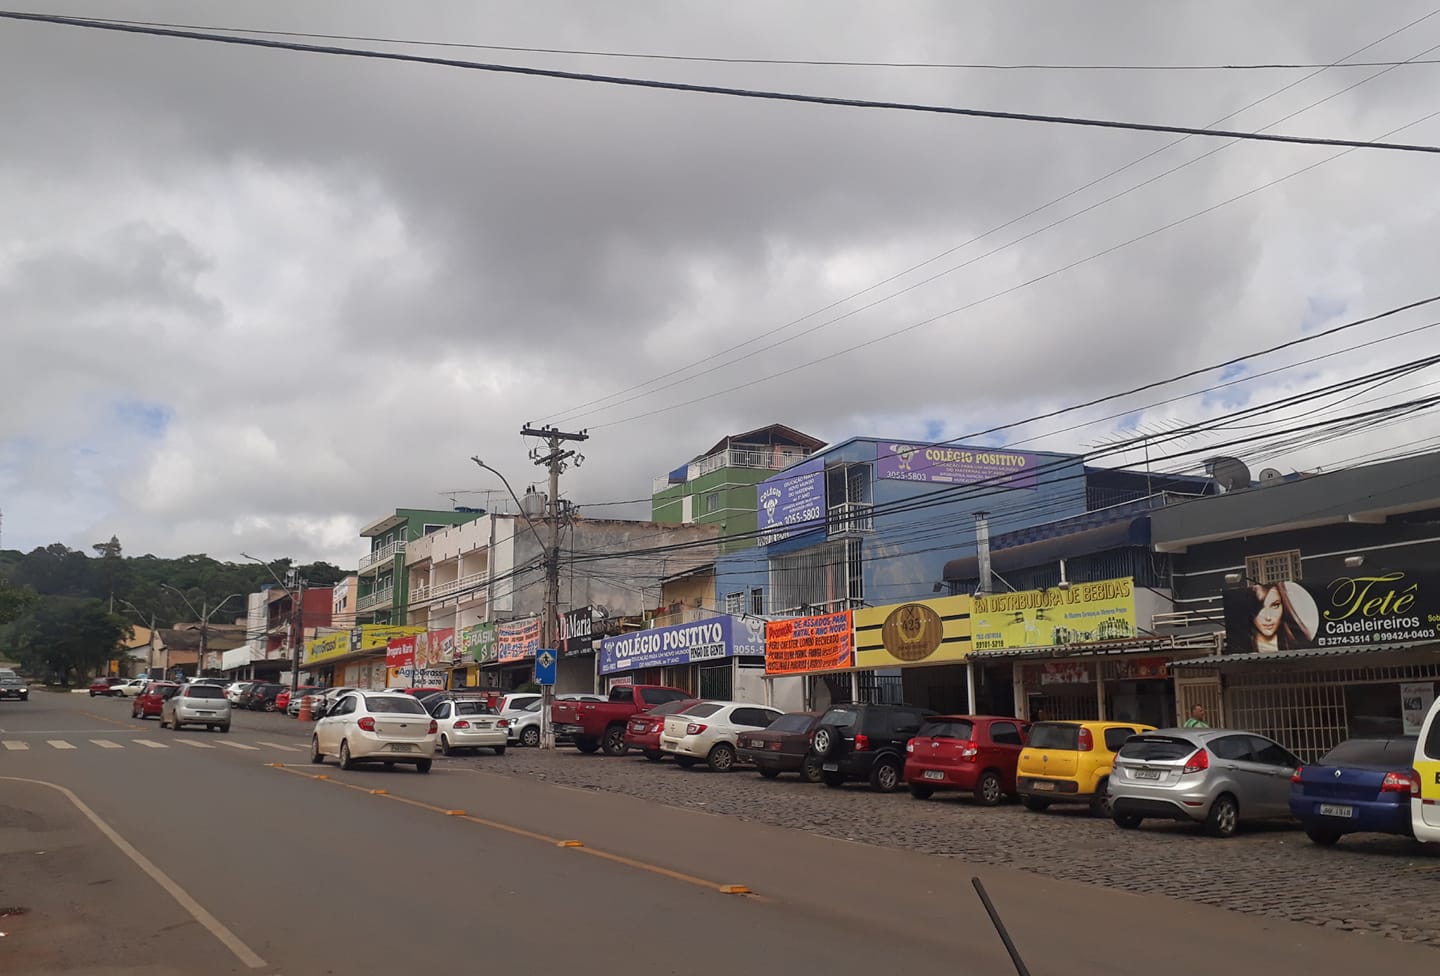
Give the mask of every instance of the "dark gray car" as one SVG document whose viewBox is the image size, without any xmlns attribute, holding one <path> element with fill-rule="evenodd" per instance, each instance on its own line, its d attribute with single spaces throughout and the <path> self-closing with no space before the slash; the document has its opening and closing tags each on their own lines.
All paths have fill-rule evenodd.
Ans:
<svg viewBox="0 0 1440 976">
<path fill-rule="evenodd" d="M 1130 737 L 1119 751 L 1108 784 L 1114 822 L 1123 829 L 1135 829 L 1147 818 L 1199 823 L 1211 836 L 1231 837 L 1242 822 L 1291 817 L 1289 808 L 1290 780 L 1301 761 L 1280 744 L 1264 736 L 1241 730 L 1183 728 L 1159 730 Z"/>
</svg>

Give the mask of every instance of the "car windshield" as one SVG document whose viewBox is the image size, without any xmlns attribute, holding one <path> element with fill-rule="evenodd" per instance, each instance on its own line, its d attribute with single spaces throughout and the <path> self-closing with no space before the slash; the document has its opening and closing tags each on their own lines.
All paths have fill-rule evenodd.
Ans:
<svg viewBox="0 0 1440 976">
<path fill-rule="evenodd" d="M 682 714 L 697 717 L 707 717 L 714 714 L 723 706 L 715 703 L 700 703 L 687 710 Z"/>
<path fill-rule="evenodd" d="M 952 721 L 929 722 L 923 725 L 917 734 L 920 737 L 936 739 L 952 739 L 969 741 L 973 739 L 974 724 L 968 721 L 956 720 Z"/>
<path fill-rule="evenodd" d="M 833 707 L 824 714 L 819 724 L 836 726 L 847 731 L 857 729 L 861 721 L 861 715 L 859 709 L 848 707 Z"/>
<path fill-rule="evenodd" d="M 186 691 L 186 697 L 193 698 L 220 699 L 224 699 L 224 693 L 222 689 L 218 687 L 210 685 L 193 685 Z"/>
<path fill-rule="evenodd" d="M 1405 736 L 1392 738 L 1362 739 L 1352 739 L 1338 745 L 1323 756 L 1320 761 L 1322 765 L 1385 769 L 1408 766 L 1412 761 L 1418 736 Z"/>
<path fill-rule="evenodd" d="M 767 727 L 767 731 L 786 732 L 803 732 L 808 730 L 813 720 L 813 716 L 803 713 L 793 713 L 779 716 Z"/>
<path fill-rule="evenodd" d="M 536 699 L 523 706 L 524 707 L 519 710 L 529 712 L 538 712 L 542 706 L 542 699 Z"/>
<path fill-rule="evenodd" d="M 1131 736 L 1118 751 L 1120 758 L 1141 761 L 1173 761 L 1187 758 L 1199 748 L 1197 744 L 1184 739 L 1170 737 L 1149 735 Z M 1034 736 L 1032 731 L 1031 741 L 1033 745 Z"/>
<path fill-rule="evenodd" d="M 365 699 L 366 709 L 372 713 L 415 714 L 428 714 L 422 705 L 409 695 L 366 695 Z"/>
<path fill-rule="evenodd" d="M 1029 738 L 1029 747 L 1040 749 L 1074 750 L 1078 748 L 1078 737 L 1079 729 L 1077 725 L 1061 723 L 1045 723 L 1041 722 L 1032 726 Z"/>
<path fill-rule="evenodd" d="M 674 700 L 653 707 L 647 710 L 646 714 L 653 716 L 660 716 L 678 713 L 686 709 L 687 705 L 691 704 L 693 700 L 685 699 Z"/>
<path fill-rule="evenodd" d="M 479 701 L 456 701 L 456 714 L 465 715 L 484 715 L 493 714 L 493 712 L 486 703 Z"/>
</svg>

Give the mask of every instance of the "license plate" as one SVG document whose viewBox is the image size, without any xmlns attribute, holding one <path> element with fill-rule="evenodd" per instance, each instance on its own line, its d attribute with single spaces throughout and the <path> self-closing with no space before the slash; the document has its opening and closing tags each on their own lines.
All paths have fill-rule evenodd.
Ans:
<svg viewBox="0 0 1440 976">
<path fill-rule="evenodd" d="M 1046 781 L 1038 781 L 1033 783 L 1033 789 L 1040 791 L 1054 791 L 1056 787 L 1055 783 Z"/>
<path fill-rule="evenodd" d="M 197 714 L 203 716 L 212 716 L 216 713 L 213 711 L 197 711 L 196 715 Z"/>
<path fill-rule="evenodd" d="M 392 744 L 391 749 L 397 752 L 412 752 L 416 750 L 416 746 L 409 744 Z"/>
<path fill-rule="evenodd" d="M 764 749 L 764 740 L 756 739 L 752 739 L 750 742 L 750 747 L 754 749 Z"/>
<path fill-rule="evenodd" d="M 1149 780 L 1159 780 L 1161 777 L 1161 772 L 1157 770 L 1136 770 L 1133 775 L 1136 779 Z"/>
<path fill-rule="evenodd" d="M 631 730 L 638 733 L 644 732 L 645 728 L 644 724 L 640 723 L 635 723 L 631 725 Z"/>
<path fill-rule="evenodd" d="M 1352 818 L 1354 814 L 1354 807 L 1343 805 L 1320 804 L 1318 808 L 1319 815 L 1343 818 Z"/>
<path fill-rule="evenodd" d="M 824 763 L 822 766 L 822 770 L 828 772 L 838 772 L 839 768 L 838 763 Z"/>
<path fill-rule="evenodd" d="M 942 780 L 945 774 L 941 771 L 937 770 L 925 770 L 922 776 L 926 779 L 933 780 Z"/>
</svg>

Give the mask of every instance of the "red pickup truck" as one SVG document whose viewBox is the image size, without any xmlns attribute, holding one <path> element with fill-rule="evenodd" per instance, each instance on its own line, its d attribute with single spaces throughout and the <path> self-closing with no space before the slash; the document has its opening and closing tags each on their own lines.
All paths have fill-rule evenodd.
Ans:
<svg viewBox="0 0 1440 976">
<path fill-rule="evenodd" d="M 672 687 L 652 685 L 619 685 L 612 688 L 605 702 L 577 701 L 556 701 L 551 707 L 551 717 L 556 735 L 570 735 L 579 752 L 593 753 L 602 748 L 607 756 L 623 756 L 627 750 L 624 738 L 627 721 L 634 715 L 657 705 L 692 697 L 688 692 Z"/>
</svg>

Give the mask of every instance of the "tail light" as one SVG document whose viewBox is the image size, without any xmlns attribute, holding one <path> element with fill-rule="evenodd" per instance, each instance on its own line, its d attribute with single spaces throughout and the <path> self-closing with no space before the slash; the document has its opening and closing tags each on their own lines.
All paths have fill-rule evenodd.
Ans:
<svg viewBox="0 0 1440 976">
<path fill-rule="evenodd" d="M 429 724 L 428 731 L 429 734 L 435 734 L 438 730 L 438 726 L 436 721 L 432 719 Z"/>
<path fill-rule="evenodd" d="M 509 720 L 504 718 L 499 718 L 496 724 L 498 728 L 508 728 L 509 724 Z"/>
<path fill-rule="evenodd" d="M 779 741 L 774 741 L 769 744 L 770 751 L 778 751 L 781 749 L 782 743 Z"/>
<path fill-rule="evenodd" d="M 453 728 L 458 729 L 466 729 L 470 728 L 470 723 L 466 720 L 461 719 L 453 723 Z"/>
<path fill-rule="evenodd" d="M 1292 784 L 1299 784 L 1302 782 L 1303 766 L 1296 768 L 1290 780 Z"/>
<path fill-rule="evenodd" d="M 855 751 L 869 751 L 870 747 L 868 736 L 863 734 L 857 734 L 854 738 L 854 747 Z"/>
<path fill-rule="evenodd" d="M 367 732 L 371 732 L 375 731 L 376 723 L 373 717 L 367 716 L 360 718 L 357 724 L 360 729 Z"/>
<path fill-rule="evenodd" d="M 1381 793 L 1389 792 L 1415 794 L 1418 783 L 1418 778 L 1413 778 L 1409 772 L 1388 772 L 1381 786 Z"/>
<path fill-rule="evenodd" d="M 695 735 L 703 733 L 707 728 L 708 726 L 704 724 L 694 723 L 688 723 L 686 730 L 686 735 Z"/>
<path fill-rule="evenodd" d="M 1410 772 L 1410 795 L 1414 798 L 1419 798 L 1421 795 L 1421 786 L 1420 775 L 1417 770 L 1412 769 Z"/>
<path fill-rule="evenodd" d="M 1083 727 L 1079 729 L 1077 750 L 1083 752 L 1094 751 L 1094 740 L 1092 732 L 1087 728 Z"/>
<path fill-rule="evenodd" d="M 1210 766 L 1209 758 L 1207 750 L 1202 747 L 1188 759 L 1182 770 L 1182 774 L 1197 773 L 1207 770 Z"/>
<path fill-rule="evenodd" d="M 906 749 L 907 753 L 914 753 L 914 743 L 912 739 L 906 743 Z"/>
<path fill-rule="evenodd" d="M 978 755 L 978 748 L 972 741 L 962 741 L 957 744 L 959 749 L 960 759 L 968 761 L 973 761 Z"/>
</svg>

